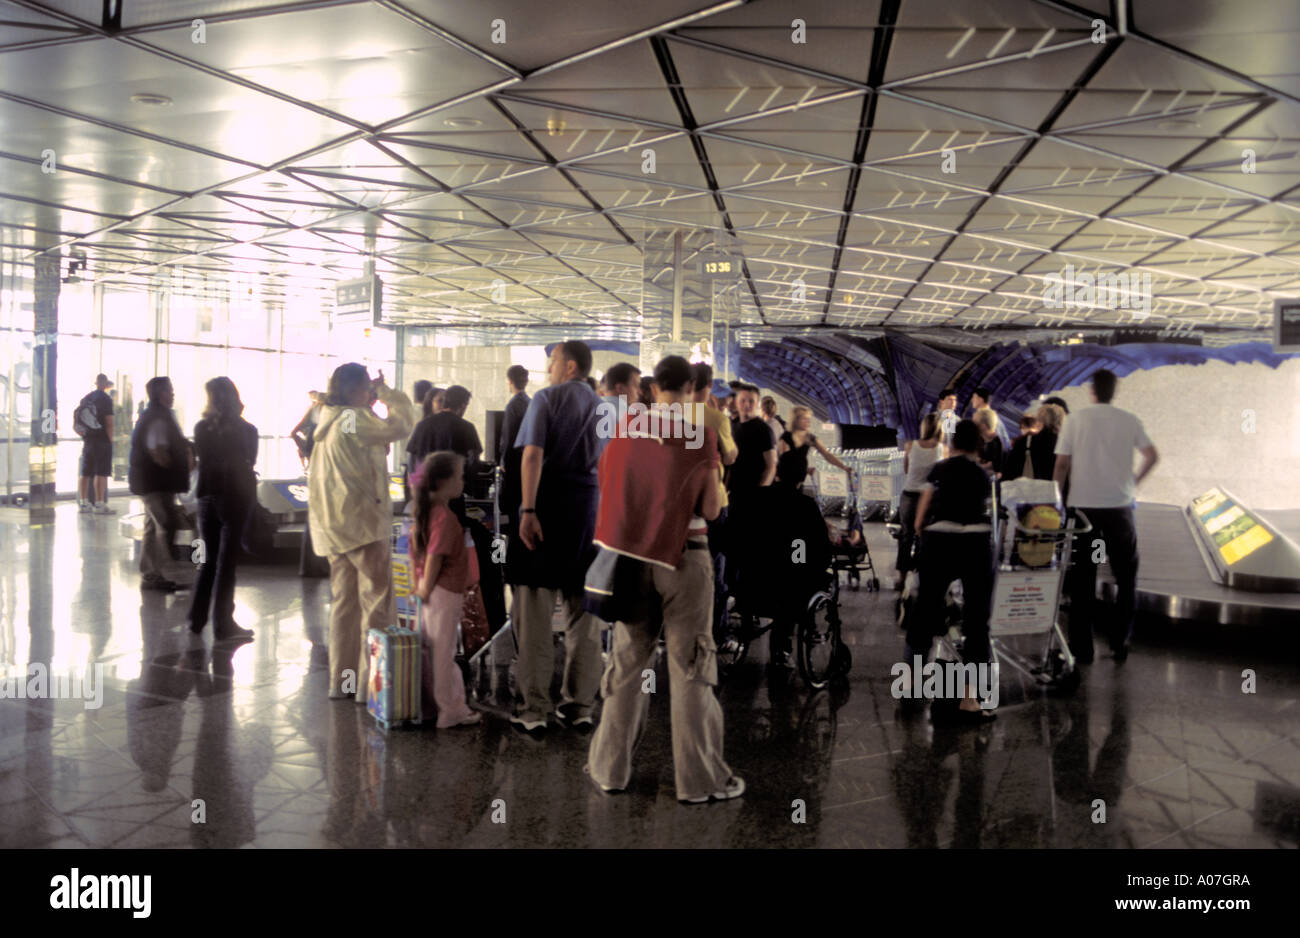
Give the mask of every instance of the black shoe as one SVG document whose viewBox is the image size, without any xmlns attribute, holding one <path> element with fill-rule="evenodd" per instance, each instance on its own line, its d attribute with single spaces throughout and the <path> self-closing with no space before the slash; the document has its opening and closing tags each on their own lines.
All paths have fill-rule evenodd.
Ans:
<svg viewBox="0 0 1300 938">
<path fill-rule="evenodd" d="M 206 623 L 196 623 L 191 620 L 190 631 L 196 635 L 200 635 L 206 627 Z"/>
<path fill-rule="evenodd" d="M 141 584 L 141 590 L 153 590 L 167 592 L 175 591 L 180 588 L 179 584 L 171 580 L 159 577 L 159 578 L 142 579 Z"/>
<path fill-rule="evenodd" d="M 240 627 L 236 623 L 232 623 L 227 626 L 215 634 L 215 640 L 219 642 L 245 642 L 253 640 L 254 636 L 253 630 Z"/>
<path fill-rule="evenodd" d="M 555 722 L 562 727 L 575 730 L 584 735 L 593 731 L 594 727 L 594 719 L 591 715 L 580 715 L 573 703 L 556 707 L 554 714 Z"/>
<path fill-rule="evenodd" d="M 540 720 L 526 717 L 522 714 L 516 713 L 510 717 L 510 723 L 512 727 L 522 733 L 535 739 L 541 739 L 546 735 L 547 723 L 545 719 Z"/>
</svg>

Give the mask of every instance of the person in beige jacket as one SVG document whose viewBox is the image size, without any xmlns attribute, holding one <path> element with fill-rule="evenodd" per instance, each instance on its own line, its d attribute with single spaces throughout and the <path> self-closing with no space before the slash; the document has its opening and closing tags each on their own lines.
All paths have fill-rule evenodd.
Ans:
<svg viewBox="0 0 1300 938">
<path fill-rule="evenodd" d="M 395 604 L 391 573 L 390 541 L 393 516 L 386 459 L 388 445 L 409 435 L 415 422 L 411 401 L 403 392 L 386 386 L 382 372 L 372 381 L 364 365 L 349 363 L 335 369 L 313 438 L 314 444 L 309 471 L 309 520 L 315 553 L 329 558 L 332 599 L 329 642 L 330 698 L 343 698 L 355 693 L 356 703 L 366 703 L 369 664 L 363 639 L 370 628 L 382 628 L 395 623 Z M 369 408 L 374 398 L 386 405 L 388 416 L 382 419 Z"/>
</svg>

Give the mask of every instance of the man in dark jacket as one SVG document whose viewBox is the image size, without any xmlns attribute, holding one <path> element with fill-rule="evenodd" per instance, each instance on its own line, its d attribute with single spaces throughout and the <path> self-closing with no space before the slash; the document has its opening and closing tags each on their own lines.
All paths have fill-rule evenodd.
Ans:
<svg viewBox="0 0 1300 938">
<path fill-rule="evenodd" d="M 529 405 L 530 398 L 526 391 L 529 378 L 528 368 L 517 364 L 512 366 L 505 372 L 511 396 L 504 411 L 497 448 L 497 458 L 502 468 L 502 486 L 500 496 L 500 509 L 503 515 L 507 530 L 513 530 L 512 525 L 517 524 L 517 513 L 521 498 L 521 466 L 522 452 L 514 448 L 515 439 Z"/>
<path fill-rule="evenodd" d="M 145 512 L 145 524 L 140 554 L 141 588 L 168 591 L 181 587 L 163 574 L 172 558 L 172 547 L 179 522 L 176 494 L 188 491 L 191 470 L 194 466 L 193 453 L 173 414 L 174 390 L 170 378 L 159 376 L 145 384 L 149 402 L 132 434 L 128 477 L 130 491 L 142 499 Z"/>
</svg>

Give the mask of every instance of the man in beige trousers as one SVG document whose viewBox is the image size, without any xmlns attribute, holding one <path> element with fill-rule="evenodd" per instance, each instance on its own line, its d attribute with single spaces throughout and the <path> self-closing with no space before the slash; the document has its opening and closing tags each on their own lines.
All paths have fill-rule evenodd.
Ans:
<svg viewBox="0 0 1300 938">
<path fill-rule="evenodd" d="M 358 705 L 367 702 L 368 664 L 364 638 L 370 628 L 383 628 L 395 623 L 395 604 L 391 573 L 391 535 L 393 516 L 386 459 L 389 444 L 406 438 L 412 430 L 415 415 L 410 399 L 400 391 L 386 386 L 382 372 L 372 381 L 364 365 L 349 363 L 334 370 L 315 433 L 309 476 L 309 519 L 315 553 L 329 558 L 332 600 L 329 643 L 330 697 L 336 699 L 354 695 Z M 369 408 L 374 398 L 386 406 L 388 416 L 382 419 Z"/>
<path fill-rule="evenodd" d="M 594 541 L 605 549 L 641 562 L 640 589 L 613 598 L 627 604 L 615 609 L 630 621 L 616 621 L 610 659 L 602 681 L 603 712 L 589 751 L 588 775 L 606 794 L 626 789 L 631 779 L 633 757 L 643 732 L 654 687 L 653 669 L 658 636 L 662 633 L 666 643 L 676 795 L 681 803 L 697 804 L 734 799 L 744 794 L 745 782 L 734 774 L 723 757 L 724 718 L 713 687 L 717 684 L 716 648 L 712 632 L 713 568 L 708 549 L 707 521 L 717 517 L 722 504 L 716 473 L 720 457 L 714 431 L 685 419 L 694 390 L 691 365 L 681 356 L 667 356 L 655 368 L 656 399 L 648 432 L 624 425 L 606 447 L 599 464 L 600 497 Z"/>
</svg>

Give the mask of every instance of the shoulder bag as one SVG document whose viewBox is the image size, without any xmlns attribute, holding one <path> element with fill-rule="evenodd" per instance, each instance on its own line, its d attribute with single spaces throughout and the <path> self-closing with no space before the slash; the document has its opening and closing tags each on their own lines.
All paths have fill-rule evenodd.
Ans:
<svg viewBox="0 0 1300 938">
<path fill-rule="evenodd" d="M 606 622 L 647 622 L 650 611 L 649 569 L 644 561 L 611 550 L 601 546 L 587 570 L 584 585 L 584 608 Z"/>
</svg>

